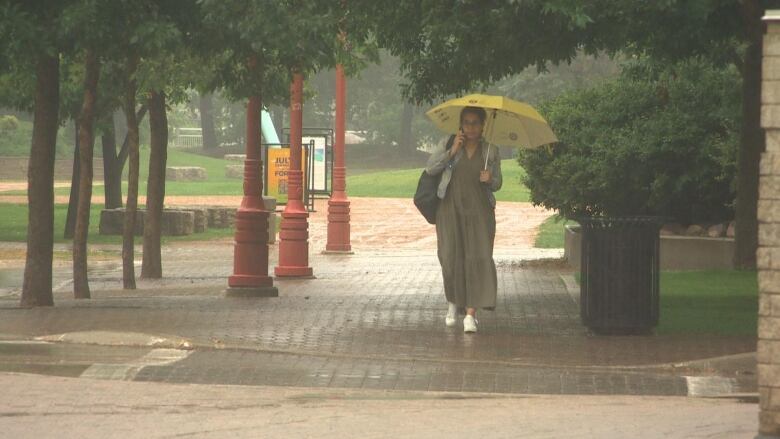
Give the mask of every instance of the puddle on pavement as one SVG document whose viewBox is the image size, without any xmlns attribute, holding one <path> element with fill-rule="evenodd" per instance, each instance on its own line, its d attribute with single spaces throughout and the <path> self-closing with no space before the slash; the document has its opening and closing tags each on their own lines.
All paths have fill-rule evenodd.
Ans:
<svg viewBox="0 0 780 439">
<path fill-rule="evenodd" d="M 78 377 L 93 364 L 121 364 L 133 361 L 146 355 L 152 349 L 145 347 L 116 347 L 110 346 L 61 344 L 26 340 L 0 340 L 0 372 L 10 372 L 29 373 L 55 376 Z"/>
</svg>

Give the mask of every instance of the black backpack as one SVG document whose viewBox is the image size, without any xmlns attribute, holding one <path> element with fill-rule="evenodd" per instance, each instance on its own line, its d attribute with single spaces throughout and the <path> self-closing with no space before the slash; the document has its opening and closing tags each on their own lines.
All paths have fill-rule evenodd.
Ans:
<svg viewBox="0 0 780 439">
<path fill-rule="evenodd" d="M 440 200 L 437 195 L 438 188 L 441 178 L 441 173 L 434 175 L 428 174 L 424 169 L 418 181 L 417 188 L 414 197 L 414 204 L 420 212 L 425 218 L 429 224 L 435 224 L 436 220 L 436 214 Z M 455 136 L 453 135 L 447 140 L 446 149 L 449 150 L 454 142 Z"/>
</svg>

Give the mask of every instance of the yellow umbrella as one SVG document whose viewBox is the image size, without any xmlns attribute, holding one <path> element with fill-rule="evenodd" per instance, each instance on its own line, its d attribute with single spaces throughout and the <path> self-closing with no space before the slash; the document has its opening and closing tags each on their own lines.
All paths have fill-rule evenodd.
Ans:
<svg viewBox="0 0 780 439">
<path fill-rule="evenodd" d="M 557 142 L 558 140 L 543 117 L 530 105 L 504 97 L 479 94 L 472 94 L 447 101 L 429 110 L 426 114 L 440 130 L 455 135 L 460 129 L 460 114 L 462 109 L 468 106 L 484 108 L 487 113 L 486 125 L 483 131 L 483 138 L 491 143 L 500 145 L 533 148 L 546 144 Z"/>
</svg>

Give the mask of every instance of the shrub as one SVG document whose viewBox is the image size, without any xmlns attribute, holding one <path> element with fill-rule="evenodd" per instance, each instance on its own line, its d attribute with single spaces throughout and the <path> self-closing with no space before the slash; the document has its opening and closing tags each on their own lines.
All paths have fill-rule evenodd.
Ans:
<svg viewBox="0 0 780 439">
<path fill-rule="evenodd" d="M 4 116 L 0 116 L 0 135 L 6 134 L 8 132 L 17 130 L 19 126 L 19 121 L 15 116 L 11 115 Z"/>
<path fill-rule="evenodd" d="M 736 160 L 739 138 L 741 90 L 739 73 L 733 68 L 717 68 L 701 60 L 691 59 L 665 68 L 639 63 L 626 67 L 620 77 L 589 89 L 568 93 L 540 106 L 561 143 L 530 151 L 522 151 L 518 159 L 527 172 L 524 183 L 530 188 L 532 203 L 557 210 L 562 215 L 569 218 L 585 215 L 625 216 L 630 215 L 660 215 L 681 223 L 726 221 L 734 217 Z"/>
</svg>

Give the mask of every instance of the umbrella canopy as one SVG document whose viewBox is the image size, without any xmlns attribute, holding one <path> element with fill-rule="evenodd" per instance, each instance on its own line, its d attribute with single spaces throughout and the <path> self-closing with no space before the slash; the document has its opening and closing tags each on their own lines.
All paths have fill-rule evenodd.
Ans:
<svg viewBox="0 0 780 439">
<path fill-rule="evenodd" d="M 447 101 L 429 110 L 426 114 L 439 129 L 447 133 L 454 134 L 460 130 L 460 114 L 462 109 L 469 106 L 484 108 L 487 113 L 487 118 L 483 133 L 483 137 L 490 143 L 501 145 L 529 148 L 535 148 L 542 145 L 557 142 L 558 140 L 543 117 L 530 105 L 504 97 L 479 94 L 472 94 Z"/>
</svg>

